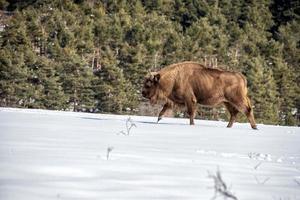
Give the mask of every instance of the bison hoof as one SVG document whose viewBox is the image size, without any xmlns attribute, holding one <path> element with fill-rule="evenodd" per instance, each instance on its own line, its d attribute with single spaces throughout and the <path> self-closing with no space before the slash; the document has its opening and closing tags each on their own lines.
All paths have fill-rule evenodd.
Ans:
<svg viewBox="0 0 300 200">
<path fill-rule="evenodd" d="M 256 127 L 252 127 L 252 129 L 257 130 L 259 129 L 255 126 Z"/>
<path fill-rule="evenodd" d="M 162 118 L 163 117 L 158 117 L 157 124 Z"/>
</svg>

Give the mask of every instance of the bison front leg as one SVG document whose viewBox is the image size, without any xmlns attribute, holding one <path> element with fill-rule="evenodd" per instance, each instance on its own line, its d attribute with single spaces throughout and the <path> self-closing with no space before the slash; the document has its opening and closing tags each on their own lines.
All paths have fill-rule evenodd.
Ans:
<svg viewBox="0 0 300 200">
<path fill-rule="evenodd" d="M 158 121 L 156 122 L 159 122 L 162 118 L 162 117 L 166 112 L 167 111 L 171 109 L 172 109 L 172 104 L 168 102 L 169 103 L 165 103 L 163 107 L 158 116 Z"/>
<path fill-rule="evenodd" d="M 189 101 L 187 101 L 187 111 L 190 118 L 190 125 L 194 125 L 195 123 L 194 124 L 194 119 L 196 114 L 197 102 L 195 97 L 194 97 Z"/>
</svg>

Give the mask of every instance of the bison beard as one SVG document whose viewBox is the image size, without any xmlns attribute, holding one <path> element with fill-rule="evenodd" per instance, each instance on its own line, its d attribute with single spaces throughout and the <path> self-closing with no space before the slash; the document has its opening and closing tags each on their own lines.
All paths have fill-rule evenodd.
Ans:
<svg viewBox="0 0 300 200">
<path fill-rule="evenodd" d="M 142 96 L 150 100 L 151 104 L 155 104 L 160 100 L 164 101 L 165 103 L 158 117 L 158 122 L 166 112 L 174 107 L 174 105 L 185 106 L 190 117 L 190 124 L 193 125 L 197 106 L 197 103 L 202 105 L 214 107 L 219 105 L 224 104 L 230 114 L 230 119 L 227 127 L 231 127 L 235 121 L 238 113 L 240 112 L 246 115 L 253 129 L 257 129 L 253 114 L 253 112 L 249 97 L 247 95 L 247 83 L 245 78 L 241 73 L 233 72 L 217 69 L 207 68 L 200 64 L 195 62 L 184 62 L 167 66 L 159 71 L 148 74 L 145 78 L 142 92 Z"/>
</svg>

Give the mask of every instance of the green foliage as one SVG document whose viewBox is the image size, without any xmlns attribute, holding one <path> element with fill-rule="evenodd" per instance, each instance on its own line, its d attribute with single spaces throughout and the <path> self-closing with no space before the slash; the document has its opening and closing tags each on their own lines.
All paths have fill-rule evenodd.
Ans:
<svg viewBox="0 0 300 200">
<path fill-rule="evenodd" d="M 296 120 L 293 116 L 295 111 L 297 101 L 296 103 L 295 99 L 299 98 L 299 91 L 300 93 L 299 87 L 295 83 L 296 77 L 296 73 L 280 58 L 274 58 L 274 70 L 275 78 L 277 82 L 277 90 L 279 94 L 279 109 L 280 123 L 283 124 L 292 125 L 296 125 Z"/>
<path fill-rule="evenodd" d="M 0 9 L 4 10 L 0 23 L 5 27 L 0 33 L 0 106 L 6 106 L 96 112 L 107 112 L 122 113 L 136 110 L 139 105 L 141 83 L 148 70 L 155 70 L 172 63 L 188 60 L 201 62 L 211 67 L 219 67 L 243 72 L 248 79 L 249 91 L 254 107 L 254 112 L 257 122 L 287 125 L 299 124 L 300 109 L 299 72 L 300 54 L 299 45 L 300 41 L 299 2 L 278 0 L 256 1 L 235 0 L 209 1 L 177 0 L 173 1 L 161 0 L 148 1 L 142 0 L 127 1 L 123 0 L 104 1 L 60 0 L 52 0 L 10 1 L 0 0 Z M 224 119 L 224 110 L 201 108 L 201 117 L 211 119 Z"/>
<path fill-rule="evenodd" d="M 278 96 L 276 89 L 276 84 L 273 75 L 272 71 L 267 67 L 265 61 L 260 57 L 249 60 L 247 73 L 249 90 L 250 90 L 249 94 L 251 98 L 252 102 L 254 106 L 254 114 L 258 122 L 270 123 L 274 123 L 278 122 L 278 100 L 277 96 Z"/>
<path fill-rule="evenodd" d="M 134 93 L 132 84 L 127 80 L 125 79 L 123 71 L 121 68 L 117 67 L 118 63 L 115 53 L 109 48 L 103 50 L 102 55 L 103 55 L 102 66 L 102 70 L 97 73 L 97 78 L 94 82 L 95 87 L 94 90 L 97 100 L 96 109 L 103 112 L 109 112 L 122 113 L 127 107 L 131 108 L 136 101 L 134 98 Z"/>
</svg>

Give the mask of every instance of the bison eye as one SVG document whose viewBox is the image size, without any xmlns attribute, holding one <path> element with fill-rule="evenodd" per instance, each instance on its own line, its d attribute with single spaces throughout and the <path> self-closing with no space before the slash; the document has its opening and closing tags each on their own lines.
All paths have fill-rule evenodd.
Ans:
<svg viewBox="0 0 300 200">
<path fill-rule="evenodd" d="M 148 89 L 151 87 L 148 85 L 146 85 L 145 88 Z"/>
</svg>

